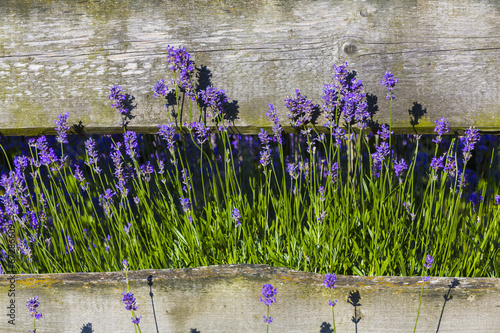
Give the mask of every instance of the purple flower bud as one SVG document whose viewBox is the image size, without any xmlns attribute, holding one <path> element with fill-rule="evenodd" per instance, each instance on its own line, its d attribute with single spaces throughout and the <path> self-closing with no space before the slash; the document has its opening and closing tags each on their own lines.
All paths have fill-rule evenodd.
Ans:
<svg viewBox="0 0 500 333">
<path fill-rule="evenodd" d="M 439 144 L 442 140 L 442 136 L 443 134 L 447 134 L 449 131 L 449 124 L 447 120 L 443 117 L 439 119 L 436 119 L 436 124 L 435 129 L 434 131 L 438 134 L 436 138 L 431 141 L 435 142 L 437 144 Z"/>
<path fill-rule="evenodd" d="M 432 256 L 431 255 L 427 255 L 425 261 L 424 267 L 427 269 L 430 269 L 432 267 L 433 261 L 434 260 Z"/>
<path fill-rule="evenodd" d="M 167 93 L 168 88 L 165 84 L 164 80 L 162 79 L 158 81 L 157 82 L 154 88 L 154 95 L 155 99 L 156 97 L 165 96 Z"/>
<path fill-rule="evenodd" d="M 67 122 L 67 118 L 69 117 L 69 112 L 66 112 L 66 114 L 58 116 L 58 120 L 55 120 L 57 136 L 56 138 L 58 143 L 68 143 L 67 138 L 66 140 L 67 136 L 66 132 L 70 130 L 70 128 L 71 128 Z"/>
<path fill-rule="evenodd" d="M 401 183 L 402 180 L 401 177 L 402 174 L 408 167 L 404 159 L 401 159 L 398 163 L 397 160 L 394 164 L 394 169 L 395 173 Z"/>
<path fill-rule="evenodd" d="M 271 104 L 269 104 L 269 109 L 266 115 L 273 124 L 272 131 L 273 129 L 274 138 L 273 136 L 273 141 L 277 142 L 282 145 L 282 135 L 283 129 L 279 121 L 279 119 L 277 111 L 275 107 Z"/>
<path fill-rule="evenodd" d="M 239 210 L 236 208 L 235 207 L 232 211 L 232 218 L 236 223 L 237 221 L 236 227 L 237 227 L 241 225 L 240 221 L 241 217 Z"/>
<path fill-rule="evenodd" d="M 384 125 L 381 126 L 380 130 L 377 131 L 377 134 L 381 136 L 379 137 L 383 140 L 385 140 L 389 139 L 392 134 L 394 134 L 394 132 L 389 130 L 388 126 L 384 124 Z"/>
<path fill-rule="evenodd" d="M 312 103 L 312 100 L 307 100 L 307 98 L 300 93 L 299 89 L 296 89 L 296 98 L 290 97 L 284 98 L 285 106 L 288 110 L 287 117 L 291 119 L 291 126 L 295 128 L 300 128 L 307 125 L 312 119 L 313 111 L 318 105 Z"/>
<path fill-rule="evenodd" d="M 330 289 L 332 289 L 336 288 L 335 284 L 337 279 L 336 275 L 333 273 L 329 274 L 326 274 L 325 277 L 323 284 L 326 287 Z"/>
<path fill-rule="evenodd" d="M 395 80 L 394 75 L 394 74 L 388 71 L 386 71 L 383 78 L 381 80 L 380 84 L 386 87 L 388 91 L 387 93 L 386 100 L 390 100 L 394 99 L 394 95 L 393 92 L 395 84 L 399 82 L 397 78 Z"/>
<path fill-rule="evenodd" d="M 40 304 L 38 300 L 39 299 L 38 296 L 36 296 L 30 299 L 29 299 L 26 305 L 30 314 L 31 317 L 37 319 L 43 318 L 42 317 L 42 313 L 37 311 Z"/>
<path fill-rule="evenodd" d="M 271 284 L 264 284 L 262 290 L 262 295 L 260 298 L 260 302 L 262 302 L 269 307 L 272 303 L 276 303 L 276 296 L 277 292 L 275 287 L 274 289 Z"/>
<path fill-rule="evenodd" d="M 480 140 L 480 136 L 477 129 L 471 127 L 465 130 L 465 136 L 461 138 L 461 140 L 464 144 L 464 146 L 462 150 L 464 157 L 465 163 L 469 160 L 471 156 L 471 152 L 474 148 L 475 143 Z"/>
<path fill-rule="evenodd" d="M 199 95 L 203 102 L 206 107 L 209 108 L 209 112 L 207 115 L 208 117 L 212 117 L 218 120 L 225 113 L 225 109 L 228 102 L 228 99 L 225 94 L 225 90 L 218 90 L 213 87 L 208 87 L 204 90 L 200 91 Z"/>
</svg>

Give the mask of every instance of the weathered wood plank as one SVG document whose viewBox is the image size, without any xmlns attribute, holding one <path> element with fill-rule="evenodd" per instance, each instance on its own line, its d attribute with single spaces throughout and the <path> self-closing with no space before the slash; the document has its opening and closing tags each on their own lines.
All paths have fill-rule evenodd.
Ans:
<svg viewBox="0 0 500 333">
<path fill-rule="evenodd" d="M 0 6 L 0 130 L 4 135 L 50 133 L 57 115 L 70 111 L 72 124 L 81 122 L 89 133 L 119 132 L 120 115 L 111 108 L 107 99 L 108 89 L 114 84 L 122 85 L 138 102 L 130 129 L 155 133 L 158 125 L 168 122 L 161 102 L 153 99 L 152 89 L 157 79 L 171 77 L 165 57 L 167 45 L 183 45 L 190 51 L 198 66 L 207 66 L 213 86 L 224 90 L 237 107 L 238 118 L 234 123 L 242 133 L 256 132 L 260 127 L 270 127 L 265 115 L 269 102 L 278 107 L 282 121 L 286 121 L 283 98 L 300 88 L 302 93 L 321 105 L 322 85 L 332 80 L 332 65 L 347 62 L 364 84 L 366 92 L 378 97 L 378 110 L 373 118 L 380 123 L 388 122 L 389 112 L 384 89 L 378 84 L 385 70 L 393 71 L 400 80 L 393 108 L 393 124 L 397 132 L 432 132 L 436 117 L 447 116 L 451 128 L 459 130 L 473 125 L 485 131 L 500 131 L 500 4 L 494 0 L 387 1 L 279 0 L 190 1 L 136 0 L 66 0 L 52 1 L 2 0 Z M 408 113 L 416 113 L 418 125 L 412 126 L 416 118 Z"/>
<path fill-rule="evenodd" d="M 141 324 L 142 332 L 156 332 L 147 279 L 151 274 L 154 305 L 159 332 L 264 332 L 266 327 L 261 318 L 266 314 L 266 306 L 258 301 L 264 284 L 271 283 L 277 290 L 277 303 L 271 305 L 271 315 L 275 321 L 270 325 L 270 332 L 333 332 L 331 309 L 327 302 L 330 297 L 330 290 L 322 286 L 324 275 L 300 272 L 263 265 L 228 265 L 184 269 L 135 271 L 129 273 L 130 291 L 137 298 L 138 316 L 142 316 Z M 43 318 L 37 322 L 37 332 L 81 332 L 86 333 L 93 332 L 133 332 L 130 314 L 119 301 L 126 290 L 125 272 L 109 272 L 103 273 L 29 275 L 16 275 L 14 283 L 15 295 L 15 326 L 8 325 L 6 316 L 0 323 L 0 331 L 5 332 L 26 332 L 32 323 L 25 306 L 27 299 L 39 296 Z M 421 287 L 421 277 L 375 277 L 339 276 L 333 294 L 333 299 L 339 301 L 335 307 L 336 328 L 338 332 L 411 332 L 415 323 Z M 486 278 L 457 278 L 458 285 L 450 289 L 453 278 L 433 278 L 425 286 L 417 332 L 477 332 L 490 333 L 497 332 L 500 325 L 500 279 Z M 5 296 L 10 287 L 9 276 L 0 276 L 0 293 Z M 4 312 L 10 299 L 2 298 Z"/>
</svg>

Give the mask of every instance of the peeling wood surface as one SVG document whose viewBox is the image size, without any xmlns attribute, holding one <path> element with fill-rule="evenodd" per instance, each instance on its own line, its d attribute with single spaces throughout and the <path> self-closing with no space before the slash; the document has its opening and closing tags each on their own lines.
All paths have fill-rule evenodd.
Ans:
<svg viewBox="0 0 500 333">
<path fill-rule="evenodd" d="M 147 279 L 151 275 L 153 284 L 151 288 L 159 332 L 229 332 L 260 332 L 266 329 L 261 317 L 266 315 L 266 306 L 258 301 L 264 284 L 271 283 L 277 290 L 277 303 L 271 305 L 271 315 L 274 320 L 270 327 L 270 332 L 333 332 L 331 310 L 327 303 L 331 293 L 323 285 L 324 275 L 296 271 L 264 265 L 224 265 L 185 269 L 150 270 L 129 272 L 130 290 L 137 299 L 138 315 L 142 316 L 141 325 L 142 332 L 156 332 Z M 5 332 L 25 332 L 33 324 L 24 306 L 29 297 L 39 296 L 43 318 L 37 322 L 37 332 L 133 332 L 129 313 L 119 301 L 126 290 L 125 272 L 109 272 L 104 273 L 25 275 L 15 275 L 16 303 L 16 327 L 8 326 L 5 319 L 0 322 L 0 331 Z M 332 297 L 338 301 L 335 307 L 336 328 L 340 332 L 410 332 L 414 326 L 421 287 L 421 277 L 375 277 L 339 276 Z M 454 288 L 449 287 L 453 279 L 431 277 L 424 290 L 417 332 L 477 332 L 490 333 L 497 332 L 500 325 L 500 279 L 486 278 L 456 278 L 459 284 Z M 1 276 L 0 281 L 0 293 L 5 296 L 9 287 L 9 276 Z"/>
<path fill-rule="evenodd" d="M 395 90 L 396 98 L 393 104 L 393 124 L 396 132 L 419 133 L 432 132 L 436 118 L 446 116 L 454 130 L 460 131 L 471 125 L 486 131 L 500 132 L 500 2 L 493 0 L 354 1 L 320 0 L 237 0 L 231 1 L 185 0 L 58 0 L 1 0 L 0 5 L 0 130 L 3 135 L 53 133 L 54 121 L 60 113 L 70 112 L 69 122 L 83 125 L 88 133 L 121 132 L 119 114 L 109 106 L 108 89 L 115 84 L 123 86 L 126 92 L 134 96 L 137 107 L 132 113 L 137 116 L 129 125 L 132 130 L 154 133 L 160 124 L 168 123 L 167 113 L 162 107 L 162 101 L 153 98 L 153 86 L 158 79 L 172 78 L 166 62 L 166 45 L 185 46 L 215 87 L 226 90 L 237 116 L 234 128 L 243 133 L 255 133 L 270 126 L 265 115 L 269 102 L 277 106 L 282 121 L 287 122 L 283 99 L 297 89 L 320 105 L 323 85 L 332 81 L 332 65 L 346 62 L 365 86 L 365 91 L 377 100 L 373 122 L 381 124 L 389 121 L 389 106 L 380 80 L 386 70 L 393 71 L 400 81 Z M 324 120 L 321 115 L 316 121 L 320 128 Z M 181 122 L 189 120 L 186 108 Z M 193 113 L 193 121 L 199 118 Z"/>
</svg>

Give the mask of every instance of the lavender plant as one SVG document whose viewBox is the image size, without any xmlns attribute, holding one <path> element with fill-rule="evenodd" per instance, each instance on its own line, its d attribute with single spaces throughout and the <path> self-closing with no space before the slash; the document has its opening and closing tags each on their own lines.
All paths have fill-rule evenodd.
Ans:
<svg viewBox="0 0 500 333">
<path fill-rule="evenodd" d="M 491 136 L 479 136 L 477 130 L 468 128 L 462 139 L 449 134 L 449 121 L 440 117 L 436 122 L 436 136 L 399 136 L 392 142 L 391 124 L 383 125 L 372 135 L 367 128 L 367 105 L 362 83 L 348 72 L 347 64 L 334 67 L 333 81 L 324 86 L 323 107 L 327 125 L 322 131 L 310 123 L 320 106 L 297 91 L 278 105 L 269 105 L 267 113 L 273 133 L 262 130 L 258 136 L 231 135 L 227 112 L 229 100 L 224 91 L 211 87 L 199 88 L 196 83 L 194 62 L 185 49 L 168 47 L 168 62 L 174 80 L 159 80 L 152 89 L 157 99 L 164 99 L 171 121 L 159 126 L 157 135 L 141 135 L 126 128 L 131 107 L 121 86 L 112 86 L 109 98 L 124 126 L 122 135 L 87 136 L 82 141 L 69 133 L 69 114 L 60 115 L 56 123 L 57 135 L 11 140 L 3 139 L 0 184 L 0 250 L 8 251 L 7 230 L 14 227 L 16 236 L 15 265 L 12 269 L 0 255 L 0 263 L 6 273 L 84 272 L 122 270 L 121 258 L 127 257 L 138 269 L 190 267 L 204 265 L 239 263 L 263 263 L 312 272 L 366 275 L 421 275 L 423 270 L 417 259 L 432 250 L 436 258 L 435 275 L 500 276 L 499 223 L 498 138 Z M 175 117 L 185 96 L 191 107 L 212 116 L 180 124 Z M 394 75 L 386 74 L 385 83 L 391 100 L 397 95 Z M 289 115 L 288 121 L 297 127 L 294 133 L 285 133 L 286 124 L 278 117 L 280 109 Z"/>
<path fill-rule="evenodd" d="M 273 322 L 273 320 L 271 316 L 270 315 L 270 306 L 272 303 L 276 303 L 276 299 L 277 291 L 271 284 L 265 284 L 262 289 L 262 293 L 260 298 L 260 302 L 264 303 L 267 307 L 267 316 L 263 317 L 264 321 L 266 324 L 266 332 L 268 333 L 269 331 L 269 324 Z"/>
<path fill-rule="evenodd" d="M 126 276 L 127 290 L 128 291 L 123 293 L 123 297 L 121 301 L 125 305 L 125 309 L 129 311 L 131 311 L 132 318 L 131 318 L 136 333 L 138 332 L 141 333 L 141 330 L 139 324 L 142 317 L 137 317 L 135 313 L 138 309 L 138 307 L 136 304 L 136 299 L 133 294 L 130 293 L 129 283 L 128 278 L 128 271 L 129 267 L 128 262 L 127 260 L 123 260 L 122 265 L 123 263 L 123 271 L 124 269 Z"/>
<path fill-rule="evenodd" d="M 34 333 L 36 333 L 36 320 L 38 320 L 42 318 L 42 313 L 38 311 L 40 310 L 38 308 L 40 305 L 40 303 L 37 295 L 29 300 L 28 301 L 26 305 L 28 309 L 30 315 L 33 319 L 33 330 L 29 330 L 29 332 Z"/>
<path fill-rule="evenodd" d="M 333 301 L 333 289 L 336 288 L 335 284 L 337 280 L 337 278 L 335 274 L 334 273 L 330 273 L 325 275 L 324 283 L 323 284 L 325 287 L 330 289 L 331 297 L 332 298 L 328 301 L 328 305 L 332 308 L 332 320 L 334 329 L 333 330 L 334 333 L 336 332 L 335 320 L 334 313 L 334 308 L 337 303 L 337 300 Z"/>
</svg>

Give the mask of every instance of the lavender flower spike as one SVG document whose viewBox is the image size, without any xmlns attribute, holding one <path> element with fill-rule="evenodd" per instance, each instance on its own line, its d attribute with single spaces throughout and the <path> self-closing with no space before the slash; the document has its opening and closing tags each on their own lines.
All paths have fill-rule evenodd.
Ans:
<svg viewBox="0 0 500 333">
<path fill-rule="evenodd" d="M 269 104 L 269 109 L 266 115 L 273 124 L 273 125 L 272 129 L 274 134 L 273 141 L 277 142 L 282 145 L 282 135 L 283 129 L 279 121 L 279 119 L 277 111 L 273 104 Z"/>
<path fill-rule="evenodd" d="M 269 327 L 268 325 L 273 322 L 273 320 L 271 316 L 270 318 L 269 312 L 269 308 L 272 303 L 276 303 L 276 296 L 277 292 L 275 287 L 274 289 L 271 284 L 264 284 L 262 290 L 262 295 L 260 298 L 260 302 L 263 302 L 267 307 L 267 316 L 263 317 L 264 321 L 267 325 L 267 327 Z"/>
<path fill-rule="evenodd" d="M 471 152 L 474 148 L 475 143 L 480 140 L 480 136 L 477 129 L 471 127 L 465 130 L 465 137 L 460 138 L 463 143 L 464 141 L 464 146 L 462 150 L 464 157 L 465 162 L 467 162 L 471 157 Z"/>
<path fill-rule="evenodd" d="M 153 92 L 155 99 L 156 97 L 165 96 L 167 93 L 168 88 L 165 84 L 164 80 L 162 79 L 158 81 L 157 82 L 154 88 L 154 94 Z"/>
<path fill-rule="evenodd" d="M 433 130 L 437 133 L 437 137 L 435 139 L 431 140 L 437 144 L 439 144 L 440 143 L 442 139 L 442 135 L 448 133 L 449 131 L 449 122 L 443 117 L 439 119 L 436 119 L 436 123 L 435 130 Z"/>
<path fill-rule="evenodd" d="M 432 266 L 434 258 L 431 255 L 427 255 L 425 261 L 424 267 L 427 269 L 430 269 Z"/>
<path fill-rule="evenodd" d="M 57 120 L 55 120 L 57 136 L 56 138 L 59 143 L 68 143 L 67 138 L 67 134 L 65 133 L 71 129 L 69 128 L 71 128 L 67 122 L 67 120 L 69 116 L 69 112 L 67 112 L 63 115 L 59 115 Z"/>
<path fill-rule="evenodd" d="M 333 273 L 329 274 L 326 274 L 323 285 L 328 288 L 331 289 L 332 289 L 336 288 L 335 284 L 337 279 L 336 275 Z"/>
<path fill-rule="evenodd" d="M 29 313 L 30 311 L 30 316 L 33 318 L 38 319 L 42 318 L 42 313 L 37 311 L 40 304 L 38 300 L 38 296 L 36 296 L 28 300 L 28 301 L 26 305 L 28 308 Z"/>
<path fill-rule="evenodd" d="M 334 332 L 336 332 L 335 326 L 334 311 L 334 307 L 337 303 L 337 300 L 333 301 L 333 289 L 336 288 L 335 284 L 337 279 L 336 275 L 333 273 L 329 274 L 326 274 L 323 285 L 328 288 L 330 289 L 331 298 L 328 302 L 328 305 L 332 307 L 332 317 L 334 328 Z"/>
<path fill-rule="evenodd" d="M 264 284 L 262 290 L 262 294 L 260 298 L 260 302 L 262 302 L 267 306 L 271 305 L 272 303 L 276 303 L 276 298 L 277 290 L 270 284 Z"/>
<path fill-rule="evenodd" d="M 394 75 L 394 74 L 388 71 L 386 71 L 383 78 L 380 83 L 382 85 L 386 87 L 388 91 L 386 97 L 387 100 L 393 100 L 395 97 L 393 93 L 394 88 L 395 84 L 399 82 L 397 78 L 395 80 Z"/>
<path fill-rule="evenodd" d="M 236 227 L 240 226 L 241 224 L 240 220 L 241 218 L 240 211 L 236 208 L 235 207 L 232 211 L 232 219 L 237 222 Z"/>
<path fill-rule="evenodd" d="M 319 105 L 313 104 L 312 100 L 308 100 L 306 97 L 301 95 L 301 94 L 298 88 L 296 91 L 296 98 L 290 97 L 284 98 L 285 106 L 288 110 L 287 117 L 291 119 L 291 126 L 295 128 L 300 128 L 307 125 L 312 119 L 313 110 Z"/>
</svg>

